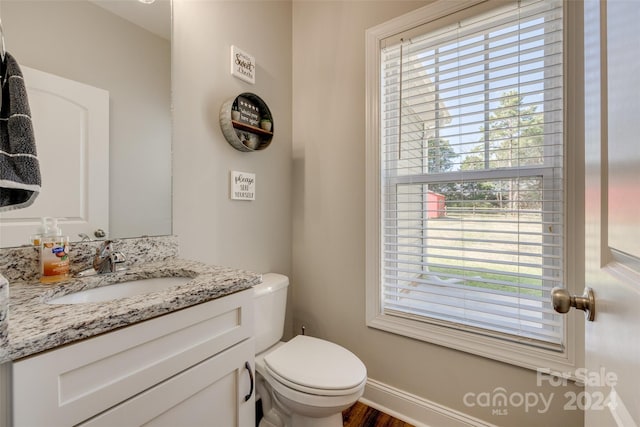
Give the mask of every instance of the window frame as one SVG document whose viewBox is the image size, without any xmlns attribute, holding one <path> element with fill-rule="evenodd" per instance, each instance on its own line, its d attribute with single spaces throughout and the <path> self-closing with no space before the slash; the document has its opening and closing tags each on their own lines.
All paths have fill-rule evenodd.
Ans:
<svg viewBox="0 0 640 427">
<path fill-rule="evenodd" d="M 564 326 L 565 343 L 561 351 L 535 347 L 515 341 L 508 341 L 492 336 L 478 334 L 471 330 L 455 329 L 431 323 L 385 314 L 382 309 L 382 294 L 381 277 L 382 271 L 381 248 L 383 241 L 381 233 L 382 180 L 380 166 L 381 41 L 431 22 L 436 26 L 453 15 L 473 15 L 503 4 L 500 0 L 473 0 L 464 2 L 438 1 L 367 30 L 365 43 L 366 91 L 366 258 L 366 324 L 370 327 L 530 369 L 543 369 L 570 374 L 575 368 L 584 365 L 584 317 L 574 311 L 565 317 Z M 582 6 L 576 2 L 564 2 L 564 107 L 565 235 L 565 282 L 571 294 L 582 293 L 576 288 L 584 282 L 584 225 L 584 200 L 583 127 Z"/>
</svg>

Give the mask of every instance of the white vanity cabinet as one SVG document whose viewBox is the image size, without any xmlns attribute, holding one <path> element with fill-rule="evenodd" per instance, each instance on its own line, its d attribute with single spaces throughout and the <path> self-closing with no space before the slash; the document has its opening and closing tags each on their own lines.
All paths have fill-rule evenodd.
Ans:
<svg viewBox="0 0 640 427">
<path fill-rule="evenodd" d="M 12 367 L 13 427 L 60 426 L 138 426 L 143 424 L 158 426 L 229 426 L 248 427 L 254 425 L 255 411 L 253 362 L 254 358 L 252 290 L 240 292 L 126 327 L 14 362 Z"/>
</svg>

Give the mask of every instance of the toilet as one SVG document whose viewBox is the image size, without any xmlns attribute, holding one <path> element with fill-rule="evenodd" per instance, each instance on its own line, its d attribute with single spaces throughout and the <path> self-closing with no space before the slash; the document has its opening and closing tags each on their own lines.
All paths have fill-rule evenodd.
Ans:
<svg viewBox="0 0 640 427">
<path fill-rule="evenodd" d="M 342 427 L 342 411 L 352 405 L 362 396 L 367 378 L 365 365 L 351 352 L 335 343 L 301 334 L 286 342 L 280 341 L 283 335 L 286 303 L 289 280 L 285 275 L 269 273 L 263 275 L 262 283 L 254 286 L 254 307 L 256 355 L 255 359 L 257 395 L 262 402 L 263 417 L 259 427 Z"/>
</svg>

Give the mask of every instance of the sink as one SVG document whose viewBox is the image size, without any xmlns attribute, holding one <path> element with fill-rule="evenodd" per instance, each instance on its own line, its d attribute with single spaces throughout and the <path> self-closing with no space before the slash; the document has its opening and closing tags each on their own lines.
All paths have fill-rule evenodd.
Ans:
<svg viewBox="0 0 640 427">
<path fill-rule="evenodd" d="M 194 279 L 191 277 L 160 277 L 126 281 L 104 286 L 76 292 L 54 298 L 46 302 L 49 304 L 75 304 L 101 302 L 105 302 L 121 298 L 129 297 L 163 290 L 186 283 Z"/>
</svg>

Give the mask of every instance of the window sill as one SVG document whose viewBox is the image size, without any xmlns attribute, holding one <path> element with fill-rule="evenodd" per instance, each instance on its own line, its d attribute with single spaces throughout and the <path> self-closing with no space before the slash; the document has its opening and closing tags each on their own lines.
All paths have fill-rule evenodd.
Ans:
<svg viewBox="0 0 640 427">
<path fill-rule="evenodd" d="M 522 343 L 512 342 L 495 337 L 481 335 L 474 332 L 461 330 L 385 314 L 379 313 L 368 317 L 367 326 L 426 342 L 443 346 L 498 361 L 533 370 L 568 374 L 572 377 L 577 365 L 575 354 L 567 350 L 559 351 L 535 347 Z"/>
</svg>

